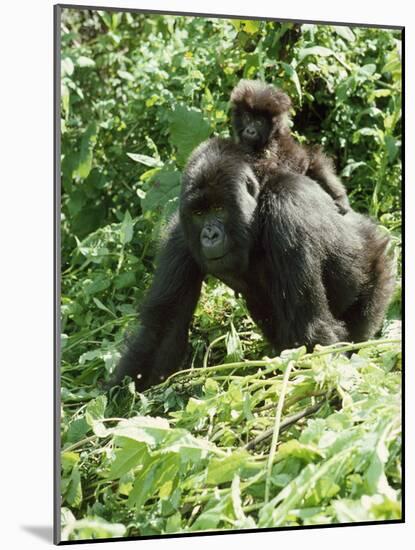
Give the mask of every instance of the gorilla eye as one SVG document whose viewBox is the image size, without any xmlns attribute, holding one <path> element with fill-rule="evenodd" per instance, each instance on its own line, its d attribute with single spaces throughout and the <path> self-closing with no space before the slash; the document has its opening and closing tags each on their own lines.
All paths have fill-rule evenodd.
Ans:
<svg viewBox="0 0 415 550">
<path fill-rule="evenodd" d="M 218 213 L 223 212 L 224 208 L 221 206 L 215 206 L 213 209 L 214 211 Z"/>
<path fill-rule="evenodd" d="M 193 214 L 196 216 L 200 216 L 204 213 L 200 210 L 196 210 L 192 212 L 194 213 Z"/>
</svg>

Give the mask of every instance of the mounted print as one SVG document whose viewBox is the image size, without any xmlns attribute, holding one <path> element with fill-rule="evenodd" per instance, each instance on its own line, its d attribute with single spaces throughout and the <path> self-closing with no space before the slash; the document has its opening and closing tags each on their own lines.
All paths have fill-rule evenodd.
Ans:
<svg viewBox="0 0 415 550">
<path fill-rule="evenodd" d="M 403 522 L 401 305 L 402 251 L 402 120 L 403 28 L 291 20 L 265 19 L 254 13 L 247 18 L 63 5 L 55 7 L 55 117 L 56 279 L 55 543 L 136 539 Z"/>
</svg>

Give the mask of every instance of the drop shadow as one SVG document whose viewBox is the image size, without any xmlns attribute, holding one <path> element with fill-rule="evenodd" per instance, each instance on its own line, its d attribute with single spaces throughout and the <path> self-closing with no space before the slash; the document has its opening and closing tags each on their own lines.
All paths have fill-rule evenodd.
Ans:
<svg viewBox="0 0 415 550">
<path fill-rule="evenodd" d="M 53 526 L 44 526 L 24 525 L 20 527 L 25 531 L 46 542 L 53 543 Z"/>
</svg>

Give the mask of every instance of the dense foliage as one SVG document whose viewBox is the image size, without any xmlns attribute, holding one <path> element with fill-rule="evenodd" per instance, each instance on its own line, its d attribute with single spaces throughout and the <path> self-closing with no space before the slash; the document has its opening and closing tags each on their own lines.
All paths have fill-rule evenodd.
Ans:
<svg viewBox="0 0 415 550">
<path fill-rule="evenodd" d="M 70 539 L 144 535 L 212 529 L 236 529 L 392 519 L 400 519 L 401 483 L 400 460 L 400 345 L 395 333 L 400 313 L 399 284 L 380 340 L 354 347 L 351 358 L 325 347 L 308 356 L 302 349 L 285 352 L 280 358 L 268 359 L 269 349 L 247 314 L 243 301 L 221 283 L 207 280 L 192 326 L 187 370 L 141 395 L 128 385 L 105 394 L 98 382 L 108 378 L 117 363 L 126 331 L 136 323 L 135 309 L 151 280 L 158 239 L 171 212 L 176 208 L 181 171 L 192 148 L 211 135 L 229 136 L 229 94 L 240 78 L 259 78 L 283 87 L 294 101 L 293 130 L 300 141 L 322 144 L 334 158 L 355 209 L 375 216 L 392 238 L 392 250 L 400 265 L 401 185 L 401 94 L 400 33 L 386 30 L 283 23 L 72 10 L 64 8 L 61 27 L 62 265 L 62 432 L 62 512 L 63 538 Z"/>
</svg>

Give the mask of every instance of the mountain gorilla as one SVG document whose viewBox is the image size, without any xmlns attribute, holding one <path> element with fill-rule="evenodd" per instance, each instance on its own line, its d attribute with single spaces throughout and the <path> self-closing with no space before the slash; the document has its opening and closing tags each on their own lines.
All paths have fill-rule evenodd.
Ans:
<svg viewBox="0 0 415 550">
<path fill-rule="evenodd" d="M 291 101 L 288 95 L 276 87 L 255 80 L 241 80 L 231 93 L 232 115 L 232 122 L 236 141 L 242 145 L 248 156 L 257 176 L 261 179 L 280 168 L 308 176 L 320 184 L 325 191 L 332 197 L 341 213 L 345 213 L 351 209 L 344 185 L 336 175 L 333 162 L 323 151 L 320 146 L 304 146 L 297 143 L 291 134 L 289 126 L 289 111 L 291 107 Z"/>
<path fill-rule="evenodd" d="M 141 307 L 141 329 L 130 340 L 112 381 L 116 385 L 127 375 L 133 377 L 138 391 L 159 382 L 171 373 L 179 369 L 186 352 L 189 326 L 200 294 L 203 279 L 208 274 L 213 275 L 243 295 L 253 318 L 277 352 L 304 344 L 311 350 L 316 343 L 326 345 L 341 341 L 360 341 L 371 337 L 379 328 L 393 288 L 392 264 L 386 252 L 388 240 L 367 217 L 353 212 L 341 216 L 329 195 L 316 183 L 304 176 L 292 173 L 279 173 L 260 186 L 238 145 L 229 140 L 213 138 L 200 145 L 192 154 L 183 175 L 179 212 L 170 225 L 168 236 L 163 245 L 152 285 Z"/>
</svg>

